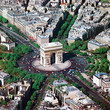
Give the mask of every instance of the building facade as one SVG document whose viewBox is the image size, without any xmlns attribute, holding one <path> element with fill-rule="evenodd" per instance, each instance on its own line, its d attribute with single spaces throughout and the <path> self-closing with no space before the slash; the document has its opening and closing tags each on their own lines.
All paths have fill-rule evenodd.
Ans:
<svg viewBox="0 0 110 110">
<path fill-rule="evenodd" d="M 4 32 L 0 31 L 0 37 L 1 41 L 0 44 L 1 44 L 7 47 L 8 51 L 9 50 L 15 47 L 15 42 L 12 41 Z"/>
<path fill-rule="evenodd" d="M 110 76 L 106 73 L 97 73 L 93 75 L 93 83 L 97 85 L 99 87 L 101 87 L 104 92 L 110 92 Z"/>
<path fill-rule="evenodd" d="M 93 51 L 99 48 L 104 47 L 109 47 L 105 44 L 100 43 L 93 39 L 94 40 L 90 40 L 88 43 L 88 49 L 89 51 L 93 50 Z"/>
<path fill-rule="evenodd" d="M 1 86 L 4 86 L 9 78 L 10 78 L 10 75 L 1 71 L 0 72 L 0 76 Z"/>
<path fill-rule="evenodd" d="M 110 62 L 110 49 L 107 53 L 107 58 Z"/>
</svg>

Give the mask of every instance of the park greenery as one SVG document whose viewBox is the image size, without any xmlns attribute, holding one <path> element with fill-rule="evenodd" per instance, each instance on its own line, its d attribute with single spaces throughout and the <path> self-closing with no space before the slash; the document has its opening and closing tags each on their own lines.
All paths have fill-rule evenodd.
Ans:
<svg viewBox="0 0 110 110">
<path fill-rule="evenodd" d="M 107 52 L 109 49 L 110 48 L 102 47 L 97 49 L 92 53 L 95 54 L 103 54 L 107 53 Z"/>
<path fill-rule="evenodd" d="M 3 51 L 7 51 L 7 47 L 1 44 L 0 45 L 0 50 Z"/>
<path fill-rule="evenodd" d="M 0 22 L 4 23 L 8 23 L 8 20 L 2 16 L 0 14 Z"/>
<path fill-rule="evenodd" d="M 20 68 L 19 69 L 16 62 L 23 54 L 27 54 L 33 50 L 29 49 L 31 48 L 25 45 L 18 45 L 13 51 L 13 53 L 1 53 L 0 56 L 1 57 L 0 64 L 0 69 L 1 69 L 6 72 L 9 73 L 12 77 L 10 80 L 10 82 L 16 79 L 23 78 L 27 73 L 28 72 L 24 71 Z"/>
<path fill-rule="evenodd" d="M 92 77 L 95 73 L 96 71 L 99 72 L 103 72 L 108 73 L 109 71 L 109 61 L 107 60 L 107 56 L 104 54 L 94 54 L 94 55 L 90 57 L 88 56 L 87 55 L 86 59 L 88 63 L 89 64 L 85 67 L 86 73 L 86 74 Z M 104 49 L 104 51 L 105 51 L 105 50 Z M 102 53 L 102 52 L 101 51 L 101 53 Z"/>
<path fill-rule="evenodd" d="M 110 0 L 101 0 L 101 2 L 108 2 Z"/>
<path fill-rule="evenodd" d="M 63 51 L 68 52 L 72 53 L 71 52 L 74 54 L 83 56 L 87 56 L 87 53 L 86 52 L 82 52 L 83 49 L 84 51 L 87 50 L 87 43 L 88 41 L 79 40 L 74 42 L 69 45 L 67 44 L 66 40 L 62 40 L 60 41 L 63 45 Z"/>
<path fill-rule="evenodd" d="M 43 81 L 44 81 L 45 77 L 46 76 L 40 73 L 32 74 L 31 72 L 31 75 L 28 71 L 24 70 L 21 70 L 23 69 L 19 68 L 16 62 L 18 60 L 24 55 L 30 53 L 32 51 L 31 48 L 25 45 L 16 45 L 18 46 L 14 48 L 13 51 L 14 52 L 8 53 L 0 53 L 0 69 L 5 72 L 10 74 L 10 79 L 7 80 L 7 84 L 8 83 L 16 82 L 22 79 L 27 79 L 25 80 L 32 79 L 32 94 L 29 101 L 27 103 L 26 110 L 29 110 L 30 106 L 30 101 L 32 106 L 33 103 L 35 99 L 36 101 L 36 95 L 37 95 L 36 91 L 40 89 L 41 86 Z M 1 103 L 3 103 L 2 101 Z"/>
</svg>

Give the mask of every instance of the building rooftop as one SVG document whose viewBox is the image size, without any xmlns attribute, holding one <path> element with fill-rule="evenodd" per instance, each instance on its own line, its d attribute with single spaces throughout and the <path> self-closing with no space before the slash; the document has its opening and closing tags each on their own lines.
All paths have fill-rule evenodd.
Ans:
<svg viewBox="0 0 110 110">
<path fill-rule="evenodd" d="M 108 76 L 108 74 L 107 73 L 97 72 L 99 73 L 95 73 L 94 76 L 97 76 L 95 77 L 100 78 L 104 75 Z"/>
<path fill-rule="evenodd" d="M 110 55 L 110 50 L 108 50 L 107 53 L 108 54 Z"/>
<path fill-rule="evenodd" d="M 38 37 L 40 37 L 42 39 L 48 39 L 50 37 L 47 35 L 38 35 Z"/>
<path fill-rule="evenodd" d="M 0 78 L 6 78 L 4 77 L 9 76 L 9 74 L 4 72 L 0 71 Z"/>
<path fill-rule="evenodd" d="M 0 36 L 2 36 L 6 38 L 8 38 L 8 36 L 2 31 L 0 31 Z"/>
<path fill-rule="evenodd" d="M 108 46 L 106 44 L 102 43 L 99 42 L 94 39 L 91 40 L 87 43 L 90 43 L 101 47 L 106 46 Z"/>
<path fill-rule="evenodd" d="M 57 86 L 61 85 L 68 84 L 65 80 L 56 80 L 53 82 L 53 86 Z"/>
<path fill-rule="evenodd" d="M 76 87 L 72 86 L 68 87 L 67 86 L 66 91 L 67 93 L 72 92 L 78 90 Z"/>
</svg>

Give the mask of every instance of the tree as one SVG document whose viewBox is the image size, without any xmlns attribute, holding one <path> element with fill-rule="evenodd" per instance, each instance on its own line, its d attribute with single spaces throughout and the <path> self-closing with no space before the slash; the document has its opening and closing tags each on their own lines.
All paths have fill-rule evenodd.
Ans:
<svg viewBox="0 0 110 110">
<path fill-rule="evenodd" d="M 33 50 L 28 46 L 24 45 L 18 45 L 18 46 L 14 48 L 14 52 L 18 54 L 19 55 L 23 54 L 27 54 Z"/>
<path fill-rule="evenodd" d="M 86 92 L 84 88 L 79 89 L 84 93 Z"/>
<path fill-rule="evenodd" d="M 65 21 L 67 17 L 69 14 L 70 13 L 66 11 L 62 14 L 64 14 L 64 21 Z"/>
<path fill-rule="evenodd" d="M 110 101 L 110 97 L 107 97 L 107 100 Z"/>
<path fill-rule="evenodd" d="M 87 80 L 87 85 L 91 87 L 92 87 L 92 84 L 88 81 Z"/>
<path fill-rule="evenodd" d="M 109 49 L 110 48 L 102 47 L 97 49 L 93 52 L 97 54 L 102 54 L 106 53 Z"/>
<path fill-rule="evenodd" d="M 96 90 L 98 89 L 94 87 L 93 86 L 93 90 L 97 91 Z"/>
<path fill-rule="evenodd" d="M 109 72 L 109 66 L 107 62 L 105 62 L 104 66 L 103 71 L 107 73 Z"/>
<path fill-rule="evenodd" d="M 7 23 L 9 21 L 7 19 L 3 17 L 2 20 L 3 23 Z"/>
<path fill-rule="evenodd" d="M 5 105 L 6 103 L 5 99 L 4 101 L 3 99 L 1 102 L 2 105 Z"/>
<path fill-rule="evenodd" d="M 34 97 L 32 95 L 30 99 L 33 100 L 34 100 Z"/>
<path fill-rule="evenodd" d="M 52 39 L 52 42 L 57 42 L 58 41 L 57 38 L 56 39 Z"/>
<path fill-rule="evenodd" d="M 79 88 L 79 84 L 77 83 L 75 83 L 74 86 L 78 88 Z"/>
<path fill-rule="evenodd" d="M 89 72 L 90 71 L 94 68 L 94 65 L 92 63 L 89 68 Z"/>
<path fill-rule="evenodd" d="M 1 44 L 0 45 L 0 49 L 4 51 L 8 50 L 7 49 L 7 47 Z"/>
<path fill-rule="evenodd" d="M 89 65 L 86 65 L 85 69 L 87 70 L 89 67 Z"/>
<path fill-rule="evenodd" d="M 3 17 L 1 15 L 0 18 L 0 22 L 1 22 Z"/>
<path fill-rule="evenodd" d="M 69 14 L 66 20 L 68 22 L 70 22 L 72 18 L 72 15 Z"/>
<path fill-rule="evenodd" d="M 30 110 L 30 107 L 28 106 L 27 105 L 25 110 Z"/>
<path fill-rule="evenodd" d="M 63 30 L 60 30 L 58 33 L 58 38 L 60 38 L 62 36 Z"/>
<path fill-rule="evenodd" d="M 19 29 L 15 26 L 11 24 L 7 24 L 7 27 L 10 28 L 10 26 L 13 30 L 14 31 L 18 33 L 19 31 Z"/>
<path fill-rule="evenodd" d="M 28 106 L 31 106 L 32 102 L 29 100 L 27 103 Z"/>
<path fill-rule="evenodd" d="M 33 92 L 32 96 L 35 97 L 37 92 L 35 90 L 34 93 Z"/>
</svg>

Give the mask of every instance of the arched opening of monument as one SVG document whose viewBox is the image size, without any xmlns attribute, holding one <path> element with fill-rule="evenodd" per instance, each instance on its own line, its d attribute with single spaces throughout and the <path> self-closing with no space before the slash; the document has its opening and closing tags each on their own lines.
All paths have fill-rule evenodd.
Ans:
<svg viewBox="0 0 110 110">
<path fill-rule="evenodd" d="M 51 64 L 54 64 L 55 62 L 55 53 L 52 53 L 51 58 Z"/>
<path fill-rule="evenodd" d="M 44 64 L 44 58 L 42 56 L 42 64 Z"/>
</svg>

